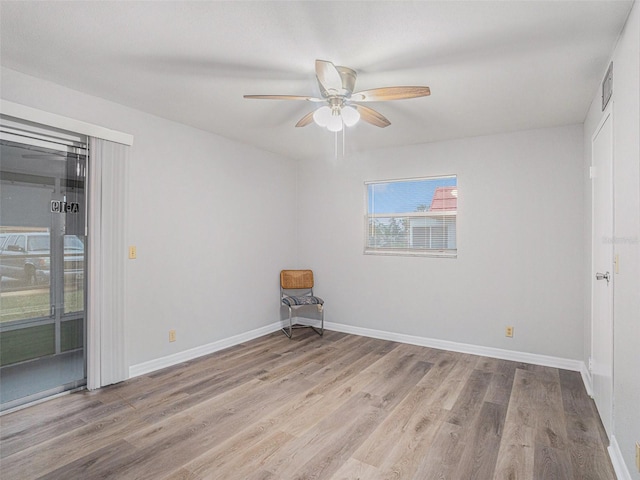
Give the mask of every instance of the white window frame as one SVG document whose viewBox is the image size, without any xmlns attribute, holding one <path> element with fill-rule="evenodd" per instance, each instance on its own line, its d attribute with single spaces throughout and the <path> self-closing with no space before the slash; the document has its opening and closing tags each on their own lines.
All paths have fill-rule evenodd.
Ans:
<svg viewBox="0 0 640 480">
<path fill-rule="evenodd" d="M 369 186 L 388 183 L 394 183 L 424 181 L 455 178 L 457 191 L 458 187 L 458 178 L 457 174 L 442 175 L 397 179 L 366 181 L 364 183 L 364 255 L 418 256 L 425 257 L 457 258 L 458 243 L 457 239 L 458 223 L 458 210 L 440 211 L 409 212 L 399 213 L 373 213 L 369 212 Z M 419 218 L 430 219 L 448 217 L 454 217 L 453 224 L 455 228 L 455 248 L 428 249 L 420 248 L 389 248 L 370 246 L 369 241 L 370 219 L 375 218 L 391 218 L 389 217 L 406 219 Z"/>
</svg>

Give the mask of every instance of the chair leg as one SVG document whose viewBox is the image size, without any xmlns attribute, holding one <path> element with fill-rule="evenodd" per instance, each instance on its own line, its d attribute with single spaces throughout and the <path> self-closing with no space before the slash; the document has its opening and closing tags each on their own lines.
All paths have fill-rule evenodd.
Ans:
<svg viewBox="0 0 640 480">
<path fill-rule="evenodd" d="M 289 305 L 288 307 L 289 313 L 289 328 L 287 333 L 287 330 L 284 328 L 282 328 L 283 333 L 290 339 L 292 338 L 292 309 Z"/>
<path fill-rule="evenodd" d="M 293 310 L 290 306 L 289 309 L 289 338 L 292 338 L 292 331 L 293 327 L 292 322 L 292 310 Z"/>
<path fill-rule="evenodd" d="M 320 336 L 323 336 L 324 330 L 324 309 L 323 305 L 318 305 L 318 308 L 321 313 L 321 327 L 319 331 L 316 327 L 310 325 L 309 327 Z"/>
<path fill-rule="evenodd" d="M 324 309 L 323 305 L 318 305 L 319 310 L 321 313 L 321 325 L 320 329 L 311 325 L 305 326 L 303 328 L 310 328 L 319 335 L 323 337 L 324 331 Z M 292 332 L 293 328 L 292 321 L 292 307 L 288 305 L 289 313 L 289 325 L 288 330 L 285 326 L 281 329 L 284 334 L 290 339 L 292 338 Z"/>
</svg>

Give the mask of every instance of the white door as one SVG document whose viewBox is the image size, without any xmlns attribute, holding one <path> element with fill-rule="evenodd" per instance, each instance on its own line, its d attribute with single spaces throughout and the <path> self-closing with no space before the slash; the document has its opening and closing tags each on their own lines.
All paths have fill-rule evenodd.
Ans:
<svg viewBox="0 0 640 480">
<path fill-rule="evenodd" d="M 592 258 L 592 374 L 594 399 L 607 434 L 611 436 L 613 424 L 613 259 L 614 252 L 613 221 L 613 124 L 610 106 L 592 139 L 592 199 L 593 205 Z"/>
</svg>

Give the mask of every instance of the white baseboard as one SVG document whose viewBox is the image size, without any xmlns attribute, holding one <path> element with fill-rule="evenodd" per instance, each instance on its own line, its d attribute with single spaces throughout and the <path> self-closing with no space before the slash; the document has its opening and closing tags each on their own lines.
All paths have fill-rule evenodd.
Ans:
<svg viewBox="0 0 640 480">
<path fill-rule="evenodd" d="M 621 450 L 620 449 L 616 437 L 612 434 L 610 441 L 610 445 L 608 448 L 608 452 L 616 475 L 618 480 L 632 480 L 631 475 L 624 461 Z"/>
<path fill-rule="evenodd" d="M 129 367 L 129 378 L 131 378 L 149 373 L 164 368 L 168 367 L 202 356 L 245 342 L 273 332 L 281 329 L 281 322 L 276 322 L 269 325 L 211 343 L 139 364 L 133 365 Z"/>
<path fill-rule="evenodd" d="M 580 371 L 584 385 L 588 395 L 593 398 L 593 390 L 592 377 L 590 372 L 588 369 L 586 364 L 582 361 L 582 367 Z"/>
<path fill-rule="evenodd" d="M 591 384 L 586 367 L 583 361 L 515 351 L 429 338 L 371 329 L 330 322 L 325 322 L 325 329 L 346 333 L 451 351 L 539 365 L 581 372 L 586 391 L 591 395 Z M 276 322 L 266 326 L 208 344 L 160 358 L 134 365 L 129 367 L 129 378 L 131 378 L 168 367 L 242 343 L 279 330 L 282 326 L 281 322 Z"/>
<path fill-rule="evenodd" d="M 502 349 L 429 338 L 371 329 L 329 322 L 325 322 L 325 327 L 330 330 L 410 344 L 457 352 L 539 365 L 580 372 L 587 369 L 583 361 L 576 360 Z"/>
</svg>

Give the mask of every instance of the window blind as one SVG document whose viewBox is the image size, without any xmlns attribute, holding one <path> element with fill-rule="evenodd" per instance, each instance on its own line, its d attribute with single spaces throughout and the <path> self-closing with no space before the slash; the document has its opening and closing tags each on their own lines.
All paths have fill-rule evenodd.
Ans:
<svg viewBox="0 0 640 480">
<path fill-rule="evenodd" d="M 425 255 L 455 257 L 457 253 L 457 208 L 458 196 L 457 175 L 447 176 L 365 182 L 367 199 L 367 211 L 365 217 L 365 254 Z"/>
</svg>

